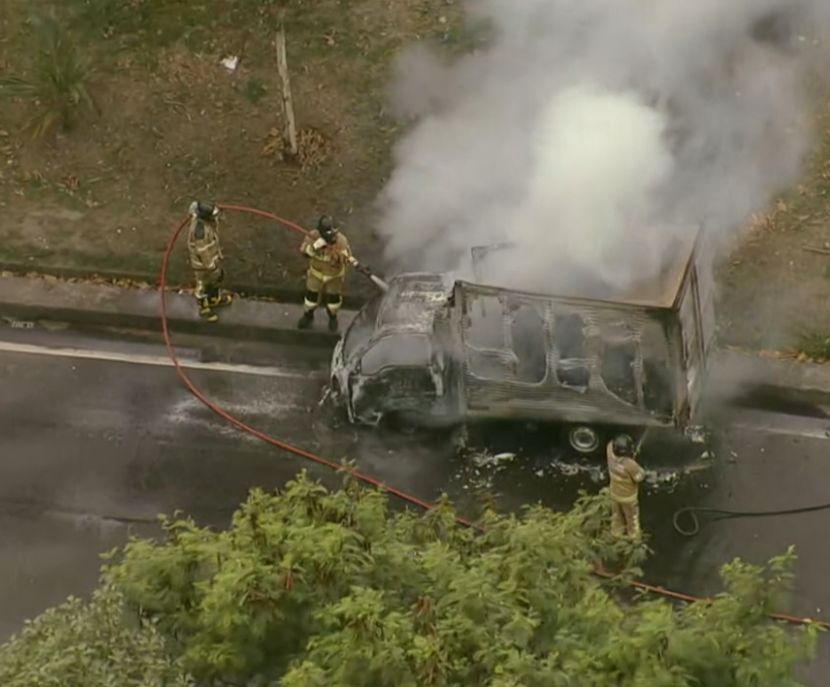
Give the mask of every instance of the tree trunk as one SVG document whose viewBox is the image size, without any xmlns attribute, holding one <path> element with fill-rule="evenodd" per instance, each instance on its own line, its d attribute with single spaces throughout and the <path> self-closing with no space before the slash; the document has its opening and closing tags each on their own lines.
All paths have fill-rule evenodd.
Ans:
<svg viewBox="0 0 830 687">
<path fill-rule="evenodd" d="M 296 157 L 298 152 L 298 144 L 293 102 L 290 85 L 290 78 L 288 69 L 286 49 L 286 38 L 284 26 L 284 22 L 280 20 L 276 36 L 275 43 L 278 71 L 282 86 L 282 95 L 284 123 L 283 137 L 287 152 L 290 157 Z"/>
</svg>

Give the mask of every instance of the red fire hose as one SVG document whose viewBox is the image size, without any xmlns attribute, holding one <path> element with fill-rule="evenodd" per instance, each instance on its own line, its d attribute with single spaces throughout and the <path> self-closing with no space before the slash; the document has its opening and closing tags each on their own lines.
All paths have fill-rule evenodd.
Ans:
<svg viewBox="0 0 830 687">
<path fill-rule="evenodd" d="M 185 218 L 175 228 L 165 248 L 159 275 L 160 314 L 162 333 L 167 351 L 179 379 L 188 391 L 217 416 L 237 429 L 279 449 L 336 471 L 344 470 L 360 482 L 385 491 L 407 503 L 424 510 L 431 510 L 434 505 L 399 489 L 386 484 L 380 480 L 353 468 L 346 467 L 302 448 L 287 443 L 249 425 L 225 410 L 205 396 L 189 377 L 179 361 L 172 341 L 167 317 L 166 298 L 168 267 L 173 250 L 189 218 Z M 304 236 L 308 232 L 299 225 L 266 211 L 233 204 L 220 204 L 220 209 L 246 213 L 277 222 L 280 226 Z M 635 581 L 630 584 L 636 589 L 686 603 L 706 603 L 712 600 L 669 590 L 642 582 Z M 771 619 L 802 625 L 816 625 L 824 629 L 830 629 L 830 623 L 824 621 L 778 613 L 770 613 Z M 456 515 L 457 522 L 466 527 L 477 527 L 472 522 Z M 602 570 L 594 570 L 598 576 L 611 580 L 615 575 Z"/>
</svg>

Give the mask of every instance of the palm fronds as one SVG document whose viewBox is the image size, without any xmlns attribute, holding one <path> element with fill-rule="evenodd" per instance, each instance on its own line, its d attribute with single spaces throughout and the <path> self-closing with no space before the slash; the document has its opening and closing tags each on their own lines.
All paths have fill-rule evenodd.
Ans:
<svg viewBox="0 0 830 687">
<path fill-rule="evenodd" d="M 24 76 L 16 75 L 0 78 L 0 96 L 32 99 L 34 110 L 25 127 L 36 138 L 40 138 L 58 129 L 68 131 L 74 126 L 81 112 L 98 112 L 98 108 L 89 88 L 89 84 L 94 73 L 94 66 L 91 60 L 81 52 L 73 38 L 59 21 L 52 15 L 36 15 L 31 18 L 31 25 L 35 55 L 29 73 Z"/>
</svg>

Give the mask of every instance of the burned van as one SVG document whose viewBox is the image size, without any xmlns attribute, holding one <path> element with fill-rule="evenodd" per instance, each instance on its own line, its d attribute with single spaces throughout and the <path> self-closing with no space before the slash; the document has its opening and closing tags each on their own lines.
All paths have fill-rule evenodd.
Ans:
<svg viewBox="0 0 830 687">
<path fill-rule="evenodd" d="M 510 420 L 565 423 L 571 445 L 580 452 L 592 452 L 601 444 L 601 428 L 689 427 L 701 396 L 708 354 L 715 335 L 711 282 L 698 268 L 698 240 L 690 243 L 679 259 L 648 285 L 639 285 L 616 300 L 522 292 L 450 278 L 441 274 L 401 274 L 390 281 L 389 290 L 365 305 L 348 328 L 333 353 L 331 385 L 335 394 L 354 423 L 374 424 L 394 416 L 417 424 L 450 425 L 492 420 Z"/>
</svg>

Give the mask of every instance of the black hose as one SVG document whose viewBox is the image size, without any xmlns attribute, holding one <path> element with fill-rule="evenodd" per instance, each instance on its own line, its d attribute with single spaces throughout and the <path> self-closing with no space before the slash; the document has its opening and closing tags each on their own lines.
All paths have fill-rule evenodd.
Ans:
<svg viewBox="0 0 830 687">
<path fill-rule="evenodd" d="M 762 517 L 798 514 L 830 509 L 830 503 L 792 509 L 765 511 L 733 511 L 715 508 L 695 507 L 686 507 L 678 510 L 674 513 L 672 522 L 675 530 L 682 535 L 690 537 L 698 534 L 701 528 L 697 513 L 706 513 L 713 514 L 712 521 L 750 517 Z M 685 528 L 679 523 L 682 516 L 687 517 L 691 523 L 691 528 Z"/>
</svg>

